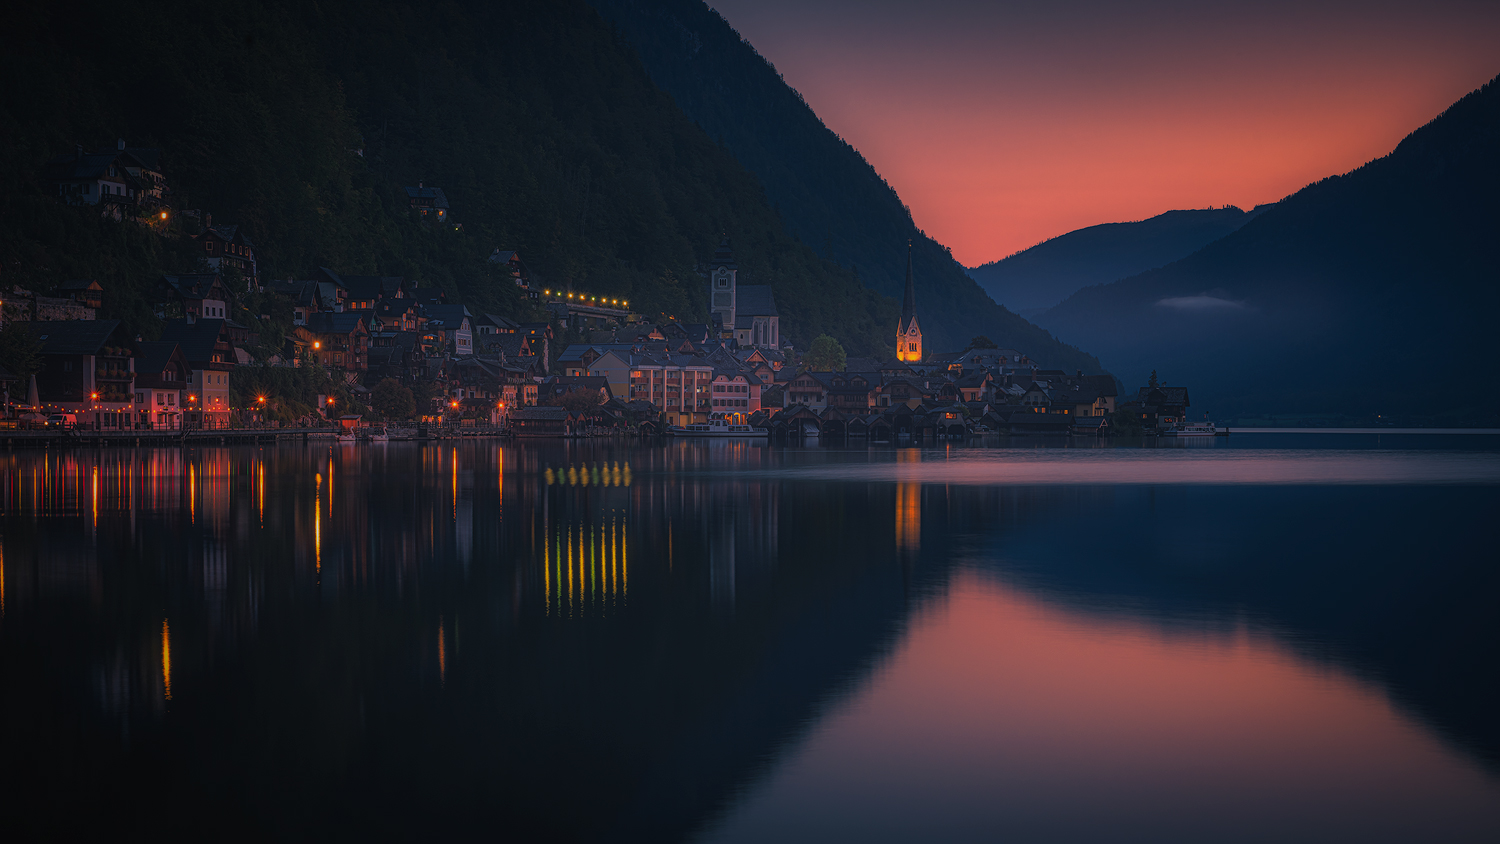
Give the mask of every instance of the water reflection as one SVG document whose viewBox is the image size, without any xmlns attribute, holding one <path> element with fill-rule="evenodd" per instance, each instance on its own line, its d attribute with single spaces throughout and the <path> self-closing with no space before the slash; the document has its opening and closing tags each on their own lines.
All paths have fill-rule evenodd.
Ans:
<svg viewBox="0 0 1500 844">
<path fill-rule="evenodd" d="M 887 686 L 896 664 L 914 665 L 933 709 L 882 726 L 894 738 L 965 712 L 957 689 L 1002 641 L 1073 640 L 1050 661 L 1061 672 L 1107 653 L 1123 627 L 1269 643 L 1299 669 L 1326 673 L 1398 707 L 1390 724 L 1447 740 L 1432 757 L 1447 765 L 1494 764 L 1500 739 L 1489 715 L 1500 696 L 1475 667 L 1495 664 L 1497 580 L 1481 527 L 1499 501 L 1483 453 L 1465 469 L 1446 452 L 1425 465 L 1407 454 L 1309 455 L 1319 475 L 1278 451 L 1227 461 L 1213 450 L 1161 452 L 1169 462 L 1136 463 L 1109 450 L 811 452 L 732 443 L 637 448 L 586 442 L 508 446 L 470 442 L 437 446 L 226 448 L 8 453 L 0 498 L 0 677 L 35 694 L 0 698 L 11 763 L 0 787 L 32 817 L 65 817 L 81 831 L 137 815 L 165 792 L 181 795 L 162 832 L 197 833 L 230 817 L 253 837 L 428 837 L 493 833 L 497 811 L 515 836 L 579 840 L 687 840 L 714 826 L 754 782 L 779 783 L 780 765 Z M 976 628 L 911 663 L 912 630 L 949 611 L 976 576 L 1005 587 L 1004 613 L 1067 612 L 1071 628 Z M 1328 485 L 1315 478 L 1368 478 L 1395 464 L 1410 485 Z M 1234 648 L 1207 657 L 1200 670 L 1236 677 Z M 1038 707 L 1067 710 L 1073 692 L 1036 693 Z M 1324 691 L 1305 699 L 1336 712 L 1354 704 Z M 1153 480 L 1112 484 L 1130 464 Z M 985 818 L 985 795 L 974 793 L 964 810 Z M 1161 659 L 1191 674 L 1194 663 L 1180 654 Z M 1205 735 L 1235 725 L 1204 716 Z M 1091 742 L 1114 742 L 1105 723 Z M 1060 780 L 1052 797 L 1077 796 Z M 1290 484 L 1265 480 L 1285 468 Z"/>
</svg>

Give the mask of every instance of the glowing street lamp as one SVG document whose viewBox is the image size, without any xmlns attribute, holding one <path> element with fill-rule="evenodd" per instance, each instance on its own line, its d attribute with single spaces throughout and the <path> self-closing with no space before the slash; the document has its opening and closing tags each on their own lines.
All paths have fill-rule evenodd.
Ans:
<svg viewBox="0 0 1500 844">
<path fill-rule="evenodd" d="M 321 344 L 320 341 L 314 341 L 313 347 L 316 350 L 321 348 Z"/>
</svg>

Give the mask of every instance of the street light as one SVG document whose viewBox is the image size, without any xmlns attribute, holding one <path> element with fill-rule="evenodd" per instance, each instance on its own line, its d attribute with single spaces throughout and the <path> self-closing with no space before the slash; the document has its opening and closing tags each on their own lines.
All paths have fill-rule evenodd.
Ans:
<svg viewBox="0 0 1500 844">
<path fill-rule="evenodd" d="M 320 341 L 315 341 L 313 345 L 313 346 L 315 350 L 320 349 L 321 345 Z"/>
</svg>

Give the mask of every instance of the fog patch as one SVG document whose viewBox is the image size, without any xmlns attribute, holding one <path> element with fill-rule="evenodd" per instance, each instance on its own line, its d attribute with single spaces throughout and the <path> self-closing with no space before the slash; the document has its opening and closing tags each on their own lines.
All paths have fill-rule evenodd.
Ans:
<svg viewBox="0 0 1500 844">
<path fill-rule="evenodd" d="M 1155 305 L 1183 312 L 1220 312 L 1246 309 L 1245 303 L 1226 298 L 1219 290 L 1192 296 L 1161 298 Z"/>
</svg>

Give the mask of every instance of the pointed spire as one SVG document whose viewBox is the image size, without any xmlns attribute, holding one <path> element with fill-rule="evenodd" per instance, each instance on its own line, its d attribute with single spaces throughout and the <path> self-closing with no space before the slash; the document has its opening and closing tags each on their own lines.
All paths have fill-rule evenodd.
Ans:
<svg viewBox="0 0 1500 844">
<path fill-rule="evenodd" d="M 915 299 L 912 266 L 912 241 L 908 239 L 908 263 L 906 274 L 903 307 L 900 327 L 903 331 L 915 316 Z"/>
</svg>

